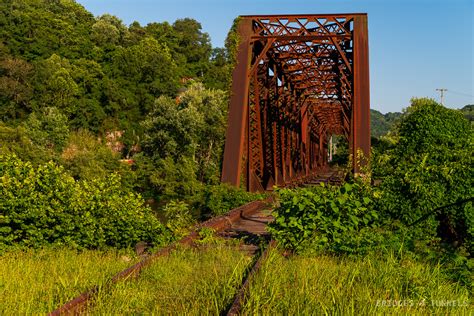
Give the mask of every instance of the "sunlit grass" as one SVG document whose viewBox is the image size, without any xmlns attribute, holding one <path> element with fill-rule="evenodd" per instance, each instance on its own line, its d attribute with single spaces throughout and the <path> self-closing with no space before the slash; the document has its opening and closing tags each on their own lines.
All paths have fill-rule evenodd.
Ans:
<svg viewBox="0 0 474 316">
<path fill-rule="evenodd" d="M 412 314 L 421 315 L 472 315 L 474 311 L 471 295 L 467 289 L 444 274 L 441 267 L 406 258 L 401 260 L 395 256 L 374 254 L 361 258 L 340 257 L 323 255 L 310 257 L 301 256 L 283 257 L 278 250 L 272 250 L 256 276 L 252 279 L 243 314 L 248 315 L 374 315 Z M 88 313 L 102 315 L 127 314 L 151 314 L 218 315 L 225 311 L 232 302 L 246 272 L 253 259 L 233 245 L 218 243 L 204 245 L 197 248 L 182 248 L 172 252 L 170 256 L 157 258 L 153 264 L 144 269 L 139 277 L 105 288 L 89 307 Z M 0 256 L 0 315 L 45 314 L 94 286 L 103 284 L 110 276 L 132 264 L 131 256 L 118 251 L 84 251 L 44 249 L 35 251 L 12 251 Z"/>
<path fill-rule="evenodd" d="M 241 284 L 245 272 L 252 258 L 234 247 L 226 245 L 215 245 L 199 249 L 185 248 L 173 252 L 170 256 L 158 258 L 153 264 L 144 270 L 138 279 L 117 284 L 111 291 L 102 293 L 88 311 L 93 314 L 164 314 L 187 315 L 217 315 L 228 307 Z"/>
<path fill-rule="evenodd" d="M 366 315 L 381 314 L 468 315 L 473 312 L 472 298 L 467 289 L 458 283 L 452 282 L 438 267 L 407 259 L 401 260 L 387 254 L 383 257 L 374 255 L 359 259 L 355 258 L 324 256 L 308 257 L 294 256 L 286 259 L 276 249 L 271 254 L 251 284 L 244 311 L 245 315 Z"/>
<path fill-rule="evenodd" d="M 41 249 L 43 250 L 11 251 L 0 255 L 0 315 L 18 315 L 47 313 L 96 285 L 103 284 L 105 280 L 133 263 L 133 259 L 123 251 L 95 251 L 89 250 L 80 252 L 68 249 Z"/>
</svg>

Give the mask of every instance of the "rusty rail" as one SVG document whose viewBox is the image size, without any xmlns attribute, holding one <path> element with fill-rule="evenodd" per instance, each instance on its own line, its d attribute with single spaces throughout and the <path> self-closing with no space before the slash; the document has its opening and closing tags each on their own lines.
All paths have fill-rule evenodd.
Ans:
<svg viewBox="0 0 474 316">
<path fill-rule="evenodd" d="M 271 196 L 264 200 L 254 201 L 229 211 L 227 214 L 210 219 L 193 227 L 190 234 L 178 241 L 173 243 L 168 246 L 161 249 L 141 261 L 126 269 L 116 274 L 104 284 L 105 287 L 111 286 L 119 282 L 129 278 L 138 276 L 142 269 L 150 265 L 156 258 L 167 255 L 179 245 L 191 245 L 199 236 L 199 230 L 202 228 L 209 228 L 213 229 L 217 232 L 228 228 L 241 217 L 248 216 L 256 212 L 267 208 L 269 204 L 273 202 L 273 197 Z M 67 315 L 78 315 L 85 311 L 89 302 L 96 296 L 100 288 L 98 285 L 94 287 L 49 313 L 50 316 Z"/>
<path fill-rule="evenodd" d="M 245 302 L 245 296 L 249 288 L 250 283 L 257 273 L 261 267 L 263 263 L 267 258 L 271 249 L 275 247 L 276 243 L 273 239 L 268 245 L 264 251 L 257 260 L 245 279 L 245 280 L 236 296 L 232 305 L 227 312 L 227 316 L 232 316 L 239 315 Z"/>
</svg>

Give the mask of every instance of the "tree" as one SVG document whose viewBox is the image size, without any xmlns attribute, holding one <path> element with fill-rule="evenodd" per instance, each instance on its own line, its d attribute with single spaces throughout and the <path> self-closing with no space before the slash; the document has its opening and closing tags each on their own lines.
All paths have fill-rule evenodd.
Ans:
<svg viewBox="0 0 474 316">
<path fill-rule="evenodd" d="M 97 133 L 107 116 L 105 109 L 101 101 L 104 100 L 104 82 L 106 76 L 100 64 L 94 61 L 85 59 L 77 59 L 72 62 L 72 68 L 71 75 L 78 87 L 78 94 L 76 102 L 76 108 L 70 119 L 71 121 L 71 125 L 75 128 L 87 128 Z"/>
<path fill-rule="evenodd" d="M 145 133 L 142 144 L 142 148 L 147 155 L 162 158 L 170 156 L 176 159 L 183 156 L 189 157 L 198 164 L 199 176 L 200 180 L 207 182 L 218 178 L 225 131 L 227 107 L 225 93 L 219 90 L 213 91 L 205 89 L 202 84 L 197 83 L 192 85 L 180 96 L 178 104 L 170 98 L 162 97 L 156 100 L 155 105 L 147 119 L 142 123 Z"/>
<path fill-rule="evenodd" d="M 92 25 L 92 32 L 91 36 L 95 43 L 100 46 L 113 45 L 117 44 L 119 42 L 121 35 L 119 29 L 108 19 L 103 16 L 97 20 L 97 22 Z"/>
<path fill-rule="evenodd" d="M 9 47 L 12 56 L 21 56 L 29 62 L 40 59 L 47 58 L 54 53 L 71 59 L 89 56 L 92 51 L 93 46 L 89 36 L 91 27 L 94 22 L 93 15 L 85 10 L 84 7 L 74 1 L 48 1 L 26 0 L 5 0 L 0 2 L 0 37 Z"/>
<path fill-rule="evenodd" d="M 155 98 L 161 95 L 165 95 L 174 96 L 177 90 L 178 82 L 178 78 L 176 72 L 176 65 L 172 59 L 169 49 L 153 38 L 147 37 L 135 45 L 118 50 L 113 60 L 114 65 L 114 70 L 111 76 L 117 78 L 118 82 L 124 86 L 133 94 L 136 99 L 134 107 L 139 108 L 143 114 L 149 111 Z"/>
<path fill-rule="evenodd" d="M 47 59 L 39 63 L 36 82 L 36 91 L 39 95 L 38 108 L 52 106 L 64 111 L 68 116 L 75 111 L 75 105 L 76 97 L 79 93 L 79 88 L 72 76 L 73 69 L 68 60 L 57 55 L 53 54 Z"/>
<path fill-rule="evenodd" d="M 185 19 L 177 19 L 173 25 L 173 28 L 177 35 L 178 43 L 177 51 L 184 56 L 185 56 L 187 65 L 188 76 L 197 77 L 203 77 L 207 71 L 209 64 L 209 59 L 211 56 L 212 48 L 210 42 L 209 35 L 202 32 L 202 25 L 194 19 L 186 18 Z"/>
<path fill-rule="evenodd" d="M 195 156 L 199 166 L 198 173 L 200 180 L 206 183 L 218 183 L 220 179 L 220 170 L 224 144 L 227 119 L 227 97 L 224 91 L 220 90 L 213 90 L 205 89 L 202 84 L 197 83 L 191 86 L 180 98 L 180 106 L 186 109 L 195 109 L 194 111 L 201 114 L 203 119 L 198 126 L 198 130 L 195 131 L 197 138 L 196 152 Z"/>
<path fill-rule="evenodd" d="M 156 100 L 155 104 L 147 119 L 143 121 L 142 125 L 145 131 L 145 133 L 142 144 L 142 150 L 150 156 L 162 158 L 170 156 L 176 159 L 182 156 L 193 157 L 195 155 L 197 144 L 197 133 L 199 126 L 202 126 L 204 119 L 201 113 L 197 112 L 194 107 L 187 108 L 181 107 L 171 98 L 162 96 Z"/>
<path fill-rule="evenodd" d="M 423 224 L 418 226 L 423 233 L 433 236 L 438 235 L 448 241 L 465 242 L 469 244 L 468 240 L 473 240 L 474 211 L 471 204 L 450 207 L 444 208 L 437 213 L 433 211 L 442 206 L 452 204 L 464 199 L 474 196 L 473 192 L 472 135 L 472 130 L 468 122 L 459 111 L 448 109 L 430 99 L 413 99 L 411 105 L 406 111 L 400 121 L 398 132 L 398 141 L 390 151 L 384 169 L 387 173 L 382 185 L 385 197 L 380 207 L 395 218 L 409 225 L 423 218 Z M 474 244 L 470 242 L 471 251 L 474 251 Z"/>
<path fill-rule="evenodd" d="M 228 62 L 227 57 L 227 51 L 223 48 L 214 48 L 212 52 L 211 59 L 208 69 L 203 80 L 203 81 L 207 87 L 217 89 L 224 90 L 228 90 L 230 86 L 231 81 L 231 77 L 230 75 L 232 71 L 231 66 Z"/>
<path fill-rule="evenodd" d="M 40 146 L 53 149 L 59 152 L 63 149 L 66 144 L 69 137 L 69 129 L 67 117 L 56 108 L 52 107 L 46 107 L 39 112 L 30 114 L 28 118 L 23 124 L 27 135 L 28 135 L 33 142 Z"/>
<path fill-rule="evenodd" d="M 127 46 L 136 44 L 141 40 L 146 37 L 146 32 L 145 28 L 141 26 L 139 22 L 135 21 L 129 26 L 126 39 L 125 39 Z"/>
<path fill-rule="evenodd" d="M 179 98 L 179 102 L 167 97 L 161 97 L 157 99 L 151 112 L 142 124 L 144 135 L 141 145 L 143 152 L 157 167 L 152 176 L 151 181 L 155 187 L 159 187 L 159 192 L 171 195 L 173 191 L 177 190 L 187 195 L 196 192 L 197 180 L 207 183 L 215 183 L 219 182 L 220 166 L 223 149 L 227 106 L 225 92 L 217 90 L 206 90 L 201 83 L 197 83 L 190 86 Z"/>
<path fill-rule="evenodd" d="M 0 118 L 5 120 L 21 118 L 25 116 L 29 109 L 29 102 L 32 96 L 32 89 L 30 81 L 33 73 L 33 66 L 25 60 L 8 56 L 1 60 L 0 61 Z"/>
</svg>

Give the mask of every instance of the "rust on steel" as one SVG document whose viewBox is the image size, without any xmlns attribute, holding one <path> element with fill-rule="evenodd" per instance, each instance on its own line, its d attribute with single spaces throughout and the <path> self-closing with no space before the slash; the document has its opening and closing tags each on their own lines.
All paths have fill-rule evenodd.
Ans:
<svg viewBox="0 0 474 316">
<path fill-rule="evenodd" d="M 218 232 L 231 227 L 233 223 L 242 217 L 246 217 L 265 209 L 273 202 L 273 197 L 271 196 L 263 200 L 254 201 L 234 209 L 225 214 L 208 220 L 193 227 L 190 234 L 175 243 L 161 249 L 139 262 L 115 275 L 106 283 L 105 287 L 110 286 L 117 283 L 139 275 L 141 270 L 153 263 L 156 258 L 167 255 L 179 245 L 191 245 L 199 236 L 199 229 L 204 228 L 210 228 Z M 96 286 L 85 292 L 48 314 L 51 316 L 68 315 L 77 315 L 85 313 L 88 305 L 96 296 L 101 287 Z"/>
<path fill-rule="evenodd" d="M 265 250 L 258 259 L 248 274 L 245 280 L 240 289 L 236 295 L 234 301 L 232 305 L 229 309 L 227 315 L 230 316 L 240 315 L 242 308 L 245 303 L 245 297 L 249 289 L 250 283 L 257 273 L 261 267 L 263 263 L 267 258 L 271 249 L 275 247 L 276 243 L 273 239 L 269 244 Z"/>
<path fill-rule="evenodd" d="M 353 13 L 349 14 L 333 14 L 241 16 L 237 28 L 239 40 L 236 65 L 234 70 L 221 181 L 238 186 L 243 178 L 248 191 L 261 191 L 270 189 L 275 185 L 288 185 L 323 169 L 327 164 L 327 148 L 329 135 L 342 135 L 348 140 L 353 158 L 353 171 L 357 174 L 370 156 L 370 104 L 367 13 Z"/>
</svg>

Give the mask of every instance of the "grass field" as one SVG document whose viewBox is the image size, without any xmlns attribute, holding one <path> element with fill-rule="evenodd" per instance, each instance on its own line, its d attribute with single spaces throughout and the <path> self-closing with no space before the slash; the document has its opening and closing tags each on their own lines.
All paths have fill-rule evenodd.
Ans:
<svg viewBox="0 0 474 316">
<path fill-rule="evenodd" d="M 18 315 L 47 313 L 95 285 L 100 285 L 110 276 L 130 265 L 134 259 L 130 254 L 124 251 L 94 251 L 90 250 L 79 252 L 68 249 L 41 249 L 43 250 L 11 251 L 0 256 L 0 315 Z"/>
<path fill-rule="evenodd" d="M 143 271 L 138 280 L 119 283 L 108 293 L 101 293 L 89 310 L 89 313 L 101 315 L 108 314 L 163 314 L 186 315 L 217 315 L 231 304 L 247 268 L 251 262 L 251 257 L 231 246 L 221 245 L 216 245 L 199 250 L 191 248 L 186 248 L 173 252 L 170 256 L 160 258 L 151 266 Z"/>
<path fill-rule="evenodd" d="M 251 284 L 244 311 L 246 315 L 379 315 L 394 314 L 439 315 L 472 315 L 474 311 L 469 291 L 460 284 L 452 281 L 441 271 L 439 266 L 434 266 L 407 259 L 399 259 L 389 255 L 382 256 L 373 255 L 362 258 L 354 258 L 325 256 L 309 257 L 297 256 L 286 258 L 277 251 L 273 251 Z"/>
<path fill-rule="evenodd" d="M 252 280 L 243 315 L 391 315 L 405 314 L 428 315 L 470 315 L 474 313 L 472 297 L 467 288 L 447 277 L 439 266 L 419 262 L 406 258 L 402 259 L 388 255 L 372 255 L 361 258 L 326 256 L 294 256 L 286 258 L 277 250 L 272 250 L 259 272 Z M 129 314 L 156 314 L 217 315 L 228 309 L 253 258 L 231 245 L 220 243 L 195 248 L 183 248 L 173 252 L 170 256 L 158 258 L 153 264 L 144 270 L 138 279 L 122 282 L 102 291 L 87 312 L 94 315 Z M 135 259 L 129 253 L 113 251 L 84 251 L 43 249 L 35 251 L 13 251 L 0 256 L 0 315 L 43 314 L 48 312 L 95 285 L 100 285 L 113 274 L 131 265 Z"/>
</svg>

